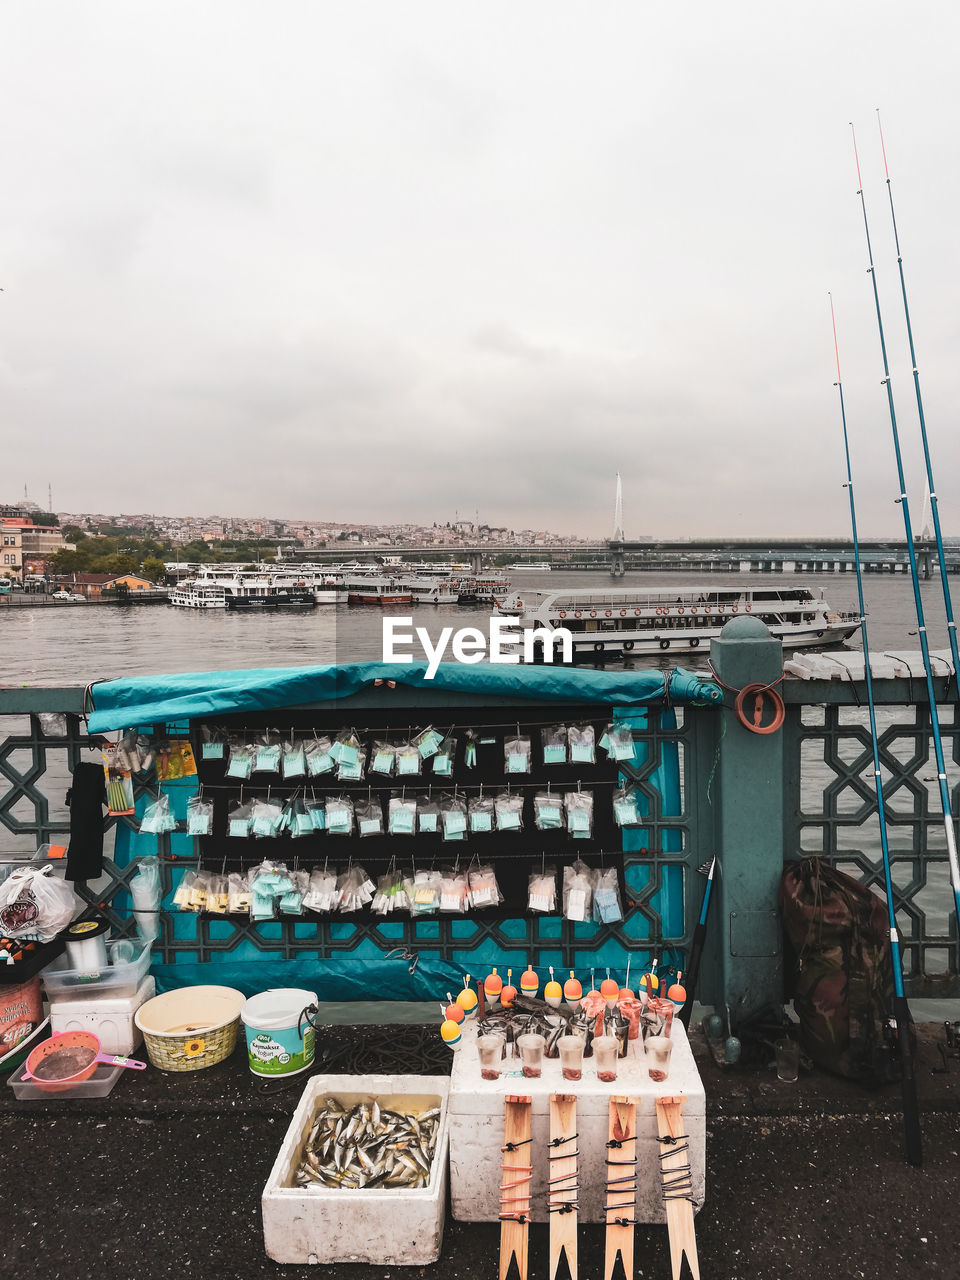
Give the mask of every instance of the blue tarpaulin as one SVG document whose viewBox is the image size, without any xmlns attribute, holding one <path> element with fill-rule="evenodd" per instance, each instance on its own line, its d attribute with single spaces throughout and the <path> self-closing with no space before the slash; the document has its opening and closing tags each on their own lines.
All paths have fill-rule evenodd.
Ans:
<svg viewBox="0 0 960 1280">
<path fill-rule="evenodd" d="M 163 722 L 297 706 L 347 697 L 380 680 L 445 692 L 554 701 L 576 701 L 628 706 L 666 701 L 674 703 L 719 703 L 723 694 L 717 685 L 679 668 L 667 673 L 652 669 L 612 672 L 560 666 L 443 663 L 432 679 L 426 679 L 427 663 L 369 663 L 234 670 L 127 678 L 94 685 L 91 695 L 93 710 L 89 718 L 89 731 L 98 733 Z"/>
</svg>

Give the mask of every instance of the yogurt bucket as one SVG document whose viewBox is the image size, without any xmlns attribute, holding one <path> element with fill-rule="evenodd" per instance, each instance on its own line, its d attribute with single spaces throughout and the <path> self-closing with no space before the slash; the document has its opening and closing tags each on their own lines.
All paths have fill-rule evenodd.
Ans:
<svg viewBox="0 0 960 1280">
<path fill-rule="evenodd" d="M 315 1033 L 310 1018 L 315 1017 L 318 995 L 305 989 L 282 988 L 268 990 L 247 1000 L 241 1011 L 246 1037 L 249 1067 L 253 1074 L 263 1077 L 291 1076 L 306 1070 L 314 1063 Z"/>
</svg>

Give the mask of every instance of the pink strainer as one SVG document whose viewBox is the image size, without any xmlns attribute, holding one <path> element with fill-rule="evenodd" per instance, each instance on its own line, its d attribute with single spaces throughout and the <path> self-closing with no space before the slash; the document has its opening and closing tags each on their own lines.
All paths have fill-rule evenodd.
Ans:
<svg viewBox="0 0 960 1280">
<path fill-rule="evenodd" d="M 33 1081 L 39 1088 L 52 1092 L 64 1091 L 92 1076 L 99 1063 L 145 1070 L 146 1064 L 140 1061 L 102 1053 L 99 1039 L 90 1032 L 72 1031 L 54 1035 L 37 1046 L 27 1057 L 25 1074 L 20 1079 Z"/>
</svg>

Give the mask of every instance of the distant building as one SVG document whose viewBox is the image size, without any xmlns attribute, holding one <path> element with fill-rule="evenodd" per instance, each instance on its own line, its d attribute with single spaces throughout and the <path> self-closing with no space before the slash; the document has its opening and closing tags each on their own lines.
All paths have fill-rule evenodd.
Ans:
<svg viewBox="0 0 960 1280">
<path fill-rule="evenodd" d="M 0 554 L 2 558 L 0 565 L 0 576 L 22 582 L 23 568 L 22 543 L 22 534 L 18 522 L 5 520 L 0 523 Z"/>
<path fill-rule="evenodd" d="M 107 593 L 114 593 L 122 587 L 131 592 L 153 589 L 154 584 L 148 580 L 133 574 L 113 575 L 98 573 L 77 574 L 71 575 L 72 584 L 76 592 L 93 599 Z"/>
</svg>

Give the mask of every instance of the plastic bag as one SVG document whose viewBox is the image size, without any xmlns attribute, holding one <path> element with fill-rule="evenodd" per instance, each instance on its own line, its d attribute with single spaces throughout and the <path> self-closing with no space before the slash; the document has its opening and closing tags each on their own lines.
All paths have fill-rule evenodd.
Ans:
<svg viewBox="0 0 960 1280">
<path fill-rule="evenodd" d="M 314 831 L 324 831 L 326 827 L 326 802 L 323 798 L 317 799 L 314 795 L 304 801 L 305 815 Z"/>
<path fill-rule="evenodd" d="M 503 900 L 496 878 L 493 866 L 488 864 L 479 866 L 475 864 L 469 869 L 468 873 L 472 908 L 478 908 L 496 906 Z"/>
<path fill-rule="evenodd" d="M 362 867 L 351 864 L 341 874 L 337 882 L 339 897 L 338 909 L 343 915 L 358 911 L 371 902 L 375 892 L 375 887 Z"/>
<path fill-rule="evenodd" d="M 535 793 L 534 802 L 535 826 L 540 830 L 562 830 L 564 826 L 564 819 L 563 802 L 561 796 L 547 791 Z"/>
<path fill-rule="evenodd" d="M 227 822 L 227 835 L 232 838 L 248 838 L 251 833 L 253 810 L 253 801 L 232 801 L 228 807 Z"/>
<path fill-rule="evenodd" d="M 578 858 L 575 862 L 565 867 L 563 875 L 563 914 L 566 919 L 579 922 L 589 920 L 592 912 L 595 873 Z"/>
<path fill-rule="evenodd" d="M 516 737 L 508 738 L 504 741 L 505 770 L 507 774 L 528 774 L 531 769 L 531 741 L 529 737 L 517 735 Z"/>
<path fill-rule="evenodd" d="M 315 912 L 326 913 L 334 911 L 339 903 L 338 878 L 336 871 L 325 867 L 321 869 L 314 869 L 310 874 L 308 890 L 303 900 L 303 906 Z"/>
<path fill-rule="evenodd" d="M 417 870 L 405 878 L 404 886 L 411 914 L 417 916 L 437 913 L 440 908 L 440 898 L 442 883 L 441 873 L 434 870 Z"/>
<path fill-rule="evenodd" d="M 254 747 L 238 738 L 230 738 L 229 743 L 229 755 L 226 773 L 227 777 L 245 780 L 250 778 L 253 770 L 254 754 Z"/>
<path fill-rule="evenodd" d="M 361 741 L 355 729 L 347 728 L 340 731 L 335 738 L 331 752 L 338 766 L 345 765 L 349 767 L 354 766 L 360 757 L 362 746 Z"/>
<path fill-rule="evenodd" d="M 204 800 L 200 795 L 188 797 L 186 809 L 187 833 L 194 836 L 207 836 L 212 835 L 214 807 L 212 802 Z"/>
<path fill-rule="evenodd" d="M 440 776 L 452 776 L 456 757 L 457 743 L 455 737 L 448 736 L 441 741 L 432 757 L 432 765 L 433 773 Z"/>
<path fill-rule="evenodd" d="M 412 739 L 412 743 L 417 749 L 423 760 L 433 757 L 437 752 L 443 740 L 443 735 L 432 726 L 419 731 Z"/>
<path fill-rule="evenodd" d="M 616 824 L 621 827 L 640 825 L 640 816 L 637 809 L 637 792 L 633 786 L 628 785 L 615 789 L 613 793 L 613 814 Z"/>
<path fill-rule="evenodd" d="M 594 798 L 591 791 L 578 791 L 565 792 L 564 801 L 567 831 L 573 839 L 591 839 L 593 834 L 593 820 Z"/>
<path fill-rule="evenodd" d="M 205 910 L 212 914 L 222 915 L 226 914 L 228 904 L 227 877 L 221 873 L 211 873 L 209 877 Z"/>
<path fill-rule="evenodd" d="M 547 867 L 543 870 L 531 872 L 528 883 L 528 910 L 545 914 L 552 914 L 556 912 L 557 906 L 556 872 L 554 867 Z"/>
<path fill-rule="evenodd" d="M 139 934 L 143 940 L 152 943 L 160 934 L 159 911 L 162 894 L 159 858 L 148 857 L 139 859 L 138 869 L 128 882 L 133 906 L 133 912 Z"/>
<path fill-rule="evenodd" d="M 466 800 L 455 794 L 441 799 L 440 808 L 444 840 L 464 840 L 467 828 L 467 805 Z"/>
<path fill-rule="evenodd" d="M 252 895 L 251 915 L 254 920 L 272 919 L 275 915 L 278 899 L 287 893 L 294 891 L 295 886 L 286 867 L 281 863 L 273 863 L 269 859 L 260 864 L 249 872 L 249 882 Z"/>
<path fill-rule="evenodd" d="M 412 835 L 416 834 L 418 802 L 415 796 L 407 797 L 400 793 L 393 793 L 389 799 L 388 812 L 388 827 L 390 835 Z"/>
<path fill-rule="evenodd" d="M 307 741 L 304 745 L 304 752 L 306 761 L 307 771 L 310 776 L 317 776 L 333 771 L 336 767 L 336 761 L 333 754 L 333 743 L 329 737 L 324 736 Z"/>
<path fill-rule="evenodd" d="M 593 920 L 598 923 L 615 923 L 623 919 L 622 905 L 619 890 L 619 881 L 616 868 L 612 867 L 596 873 L 596 882 L 594 890 L 593 911 Z"/>
<path fill-rule="evenodd" d="M 417 803 L 417 814 L 418 830 L 423 834 L 432 834 L 440 831 L 440 806 L 439 801 L 428 796 L 425 800 L 422 796 Z"/>
<path fill-rule="evenodd" d="M 280 896 L 278 906 L 280 913 L 288 915 L 304 915 L 304 898 L 309 890 L 310 872 L 303 870 L 296 869 L 290 873 L 292 888 Z"/>
<path fill-rule="evenodd" d="M 156 769 L 157 784 L 196 776 L 197 770 L 192 747 L 187 739 L 165 740 L 156 752 L 154 758 Z M 142 763 L 146 757 L 137 745 L 136 751 Z"/>
<path fill-rule="evenodd" d="M 269 799 L 259 798 L 253 802 L 250 836 L 261 838 L 269 838 L 274 837 L 280 833 L 280 825 L 283 813 L 283 806 L 280 802 Z"/>
<path fill-rule="evenodd" d="M 422 765 L 422 758 L 418 749 L 414 744 L 408 742 L 398 748 L 396 754 L 396 767 L 397 775 L 403 777 L 412 777 L 421 775 Z"/>
<path fill-rule="evenodd" d="M 469 908 L 471 900 L 468 875 L 466 871 L 458 868 L 453 868 L 442 872 L 441 877 L 439 909 L 443 913 L 454 913 L 465 914 Z"/>
<path fill-rule="evenodd" d="M 283 744 L 282 765 L 282 771 L 284 779 L 290 779 L 302 777 L 306 774 L 306 760 L 304 744 L 300 739 L 293 739 Z"/>
<path fill-rule="evenodd" d="M 171 832 L 176 830 L 176 820 L 171 810 L 169 795 L 163 793 L 158 796 L 157 800 L 147 805 L 141 818 L 140 829 L 141 834 L 162 834 Z"/>
<path fill-rule="evenodd" d="M 227 885 L 228 904 L 227 909 L 230 914 L 249 914 L 252 907 L 252 895 L 247 877 L 243 872 L 238 871 L 229 873 Z"/>
<path fill-rule="evenodd" d="M 563 725 L 545 727 L 541 732 L 544 765 L 562 765 L 567 763 L 567 728 Z"/>
<path fill-rule="evenodd" d="M 278 773 L 280 769 L 282 750 L 282 746 L 279 740 L 273 735 L 266 733 L 256 742 L 254 755 L 253 772 L 258 773 Z"/>
<path fill-rule="evenodd" d="M 370 798 L 366 800 L 358 800 L 355 804 L 355 816 L 359 837 L 379 836 L 383 834 L 383 812 L 381 803 L 379 799 Z"/>
<path fill-rule="evenodd" d="M 519 831 L 523 829 L 522 818 L 524 803 L 522 794 L 506 791 L 496 796 L 494 802 L 497 831 Z"/>
<path fill-rule="evenodd" d="M 0 886 L 0 932 L 11 938 L 49 942 L 71 922 L 78 904 L 75 894 L 66 882 L 52 874 L 52 868 L 45 866 L 41 868 L 21 867 L 14 870 Z"/>
<path fill-rule="evenodd" d="M 570 762 L 574 764 L 595 764 L 595 731 L 591 724 L 582 725 L 570 726 L 567 732 Z"/>
<path fill-rule="evenodd" d="M 372 750 L 369 768 L 371 773 L 376 773 L 389 776 L 393 773 L 396 765 L 396 748 L 390 743 L 379 741 L 374 741 Z"/>
<path fill-rule="evenodd" d="M 617 761 L 633 759 L 635 752 L 632 727 L 624 722 L 614 722 L 607 726 L 600 740 L 600 745 L 607 753 L 609 759 Z"/>
<path fill-rule="evenodd" d="M 201 746 L 201 759 L 206 760 L 223 759 L 226 751 L 226 742 L 224 732 L 218 728 L 201 725 L 201 733 L 203 740 Z"/>
<path fill-rule="evenodd" d="M 404 875 L 394 865 L 389 870 L 378 878 L 377 891 L 371 903 L 371 911 L 378 915 L 385 916 L 408 908 L 408 900 L 404 884 Z"/>
<path fill-rule="evenodd" d="M 105 784 L 108 809 L 112 815 L 126 815 L 133 814 L 135 810 L 135 801 L 130 768 L 123 768 L 118 762 L 119 749 L 117 744 L 108 744 L 101 753 L 104 761 Z"/>
<path fill-rule="evenodd" d="M 350 797 L 340 796 L 338 797 L 329 797 L 326 802 L 325 820 L 327 833 L 331 835 L 352 835 L 354 827 L 354 806 Z"/>
<path fill-rule="evenodd" d="M 493 832 L 495 811 L 493 796 L 478 795 L 469 799 L 468 806 L 469 829 L 472 834 Z"/>
</svg>

